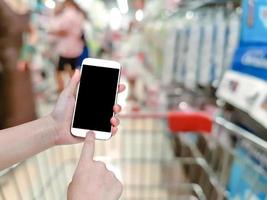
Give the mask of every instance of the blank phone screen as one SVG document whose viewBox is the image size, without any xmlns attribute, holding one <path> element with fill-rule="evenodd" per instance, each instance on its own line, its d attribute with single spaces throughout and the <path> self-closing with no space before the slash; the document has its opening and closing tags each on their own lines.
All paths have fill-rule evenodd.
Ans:
<svg viewBox="0 0 267 200">
<path fill-rule="evenodd" d="M 119 69 L 110 68 L 84 65 L 82 71 L 79 89 L 74 117 L 73 126 L 75 128 L 107 132 L 111 132 L 111 123 L 110 121 L 113 115 L 113 107 L 115 102 L 116 96 L 117 87 L 119 75 Z"/>
</svg>

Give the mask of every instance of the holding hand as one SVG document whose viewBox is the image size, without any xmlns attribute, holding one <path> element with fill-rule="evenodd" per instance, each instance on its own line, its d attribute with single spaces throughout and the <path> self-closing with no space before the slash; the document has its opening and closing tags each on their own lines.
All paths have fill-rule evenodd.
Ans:
<svg viewBox="0 0 267 200">
<path fill-rule="evenodd" d="M 80 80 L 80 74 L 79 70 L 76 70 L 71 80 L 68 85 L 60 95 L 57 103 L 53 111 L 50 116 L 53 121 L 55 122 L 56 132 L 56 138 L 55 140 L 57 145 L 66 144 L 72 144 L 81 142 L 85 139 L 73 137 L 70 132 L 72 117 L 74 111 L 75 101 L 75 97 L 78 84 Z M 119 125 L 119 121 L 117 118 L 113 117 L 111 120 L 112 130 L 112 134 L 115 135 L 117 131 L 117 126 Z M 120 105 L 115 105 L 113 110 L 115 114 L 120 113 L 121 109 Z M 125 90 L 125 86 L 123 85 L 119 85 L 119 92 L 121 92 Z M 90 113 L 87 114 L 90 115 Z"/>
<path fill-rule="evenodd" d="M 122 185 L 112 172 L 107 169 L 104 163 L 97 161 L 93 161 L 95 141 L 94 134 L 95 133 L 89 132 L 86 137 L 80 159 L 76 170 L 68 189 L 68 200 L 118 200 L 122 193 Z"/>
</svg>

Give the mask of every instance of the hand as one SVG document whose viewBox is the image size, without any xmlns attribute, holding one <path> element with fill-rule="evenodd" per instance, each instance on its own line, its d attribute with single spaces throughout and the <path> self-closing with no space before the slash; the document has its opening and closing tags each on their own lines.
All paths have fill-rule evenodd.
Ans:
<svg viewBox="0 0 267 200">
<path fill-rule="evenodd" d="M 68 200 L 118 200 L 122 193 L 122 185 L 112 172 L 107 169 L 104 163 L 97 161 L 93 161 L 94 152 L 94 148 L 95 142 L 94 133 L 91 132 L 87 134 L 81 155 L 78 165 L 68 189 Z"/>
<path fill-rule="evenodd" d="M 60 95 L 56 105 L 53 111 L 50 116 L 55 123 L 56 131 L 55 145 L 68 144 L 72 144 L 81 142 L 85 139 L 81 138 L 77 138 L 72 136 L 70 132 L 71 122 L 75 104 L 75 99 L 76 91 L 78 84 L 80 80 L 80 75 L 79 70 L 76 70 L 73 76 L 68 85 L 63 91 Z M 118 121 L 120 120 L 115 117 L 114 116 L 111 120 L 112 130 L 112 135 L 115 135 L 118 129 L 117 126 L 118 126 L 120 122 Z M 120 113 L 121 109 L 120 105 L 115 105 L 113 109 L 113 110 L 115 114 Z M 119 92 L 120 92 L 124 91 L 125 87 L 124 85 L 119 85 Z"/>
<path fill-rule="evenodd" d="M 27 69 L 28 68 L 27 61 L 23 60 L 19 60 L 21 61 L 18 61 L 17 66 L 17 70 L 21 72 L 25 72 Z"/>
</svg>

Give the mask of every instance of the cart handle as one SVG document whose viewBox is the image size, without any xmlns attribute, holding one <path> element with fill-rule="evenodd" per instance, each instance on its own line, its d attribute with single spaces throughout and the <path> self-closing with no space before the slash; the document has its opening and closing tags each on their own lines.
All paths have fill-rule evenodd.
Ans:
<svg viewBox="0 0 267 200">
<path fill-rule="evenodd" d="M 206 133 L 210 134 L 212 131 L 212 127 L 213 123 L 212 119 L 207 113 L 203 112 L 189 111 L 191 112 L 182 112 L 172 111 L 174 112 L 169 112 L 167 116 L 168 118 L 168 125 L 171 132 L 171 133 L 176 134 L 180 132 L 192 132 L 200 134 L 206 134 Z"/>
<path fill-rule="evenodd" d="M 201 134 L 207 133 L 211 133 L 212 129 L 213 122 L 212 117 L 205 112 L 195 111 L 184 111 L 186 112 L 178 111 L 171 111 L 167 112 L 141 112 L 122 114 L 121 113 L 120 118 L 125 119 L 148 119 L 146 118 L 155 119 L 167 119 L 169 129 L 172 134 L 176 134 L 179 132 L 195 132 Z"/>
</svg>

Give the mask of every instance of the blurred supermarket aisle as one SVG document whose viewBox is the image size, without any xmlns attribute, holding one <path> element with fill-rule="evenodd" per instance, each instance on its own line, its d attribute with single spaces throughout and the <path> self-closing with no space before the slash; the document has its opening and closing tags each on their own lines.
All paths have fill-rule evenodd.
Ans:
<svg viewBox="0 0 267 200">
<path fill-rule="evenodd" d="M 63 84 L 66 87 L 75 67 L 79 69 L 83 58 L 90 57 L 116 60 L 122 64 L 123 68 L 121 80 L 127 87 L 126 91 L 119 95 L 118 102 L 123 108 L 119 134 L 108 142 L 97 141 L 95 159 L 104 161 L 124 184 L 122 199 L 162 199 L 166 200 L 179 199 L 221 200 L 226 199 L 255 200 L 267 200 L 267 193 L 267 59 L 267 2 L 263 0 L 90 0 L 75 0 L 73 5 L 69 7 L 64 0 L 0 0 L 0 125 L 1 129 L 27 122 L 49 114 L 55 106 Z M 66 189 L 75 169 L 81 150 L 82 144 L 51 148 L 50 149 L 5 171 L 0 172 L 0 199 L 66 199 Z"/>
</svg>

